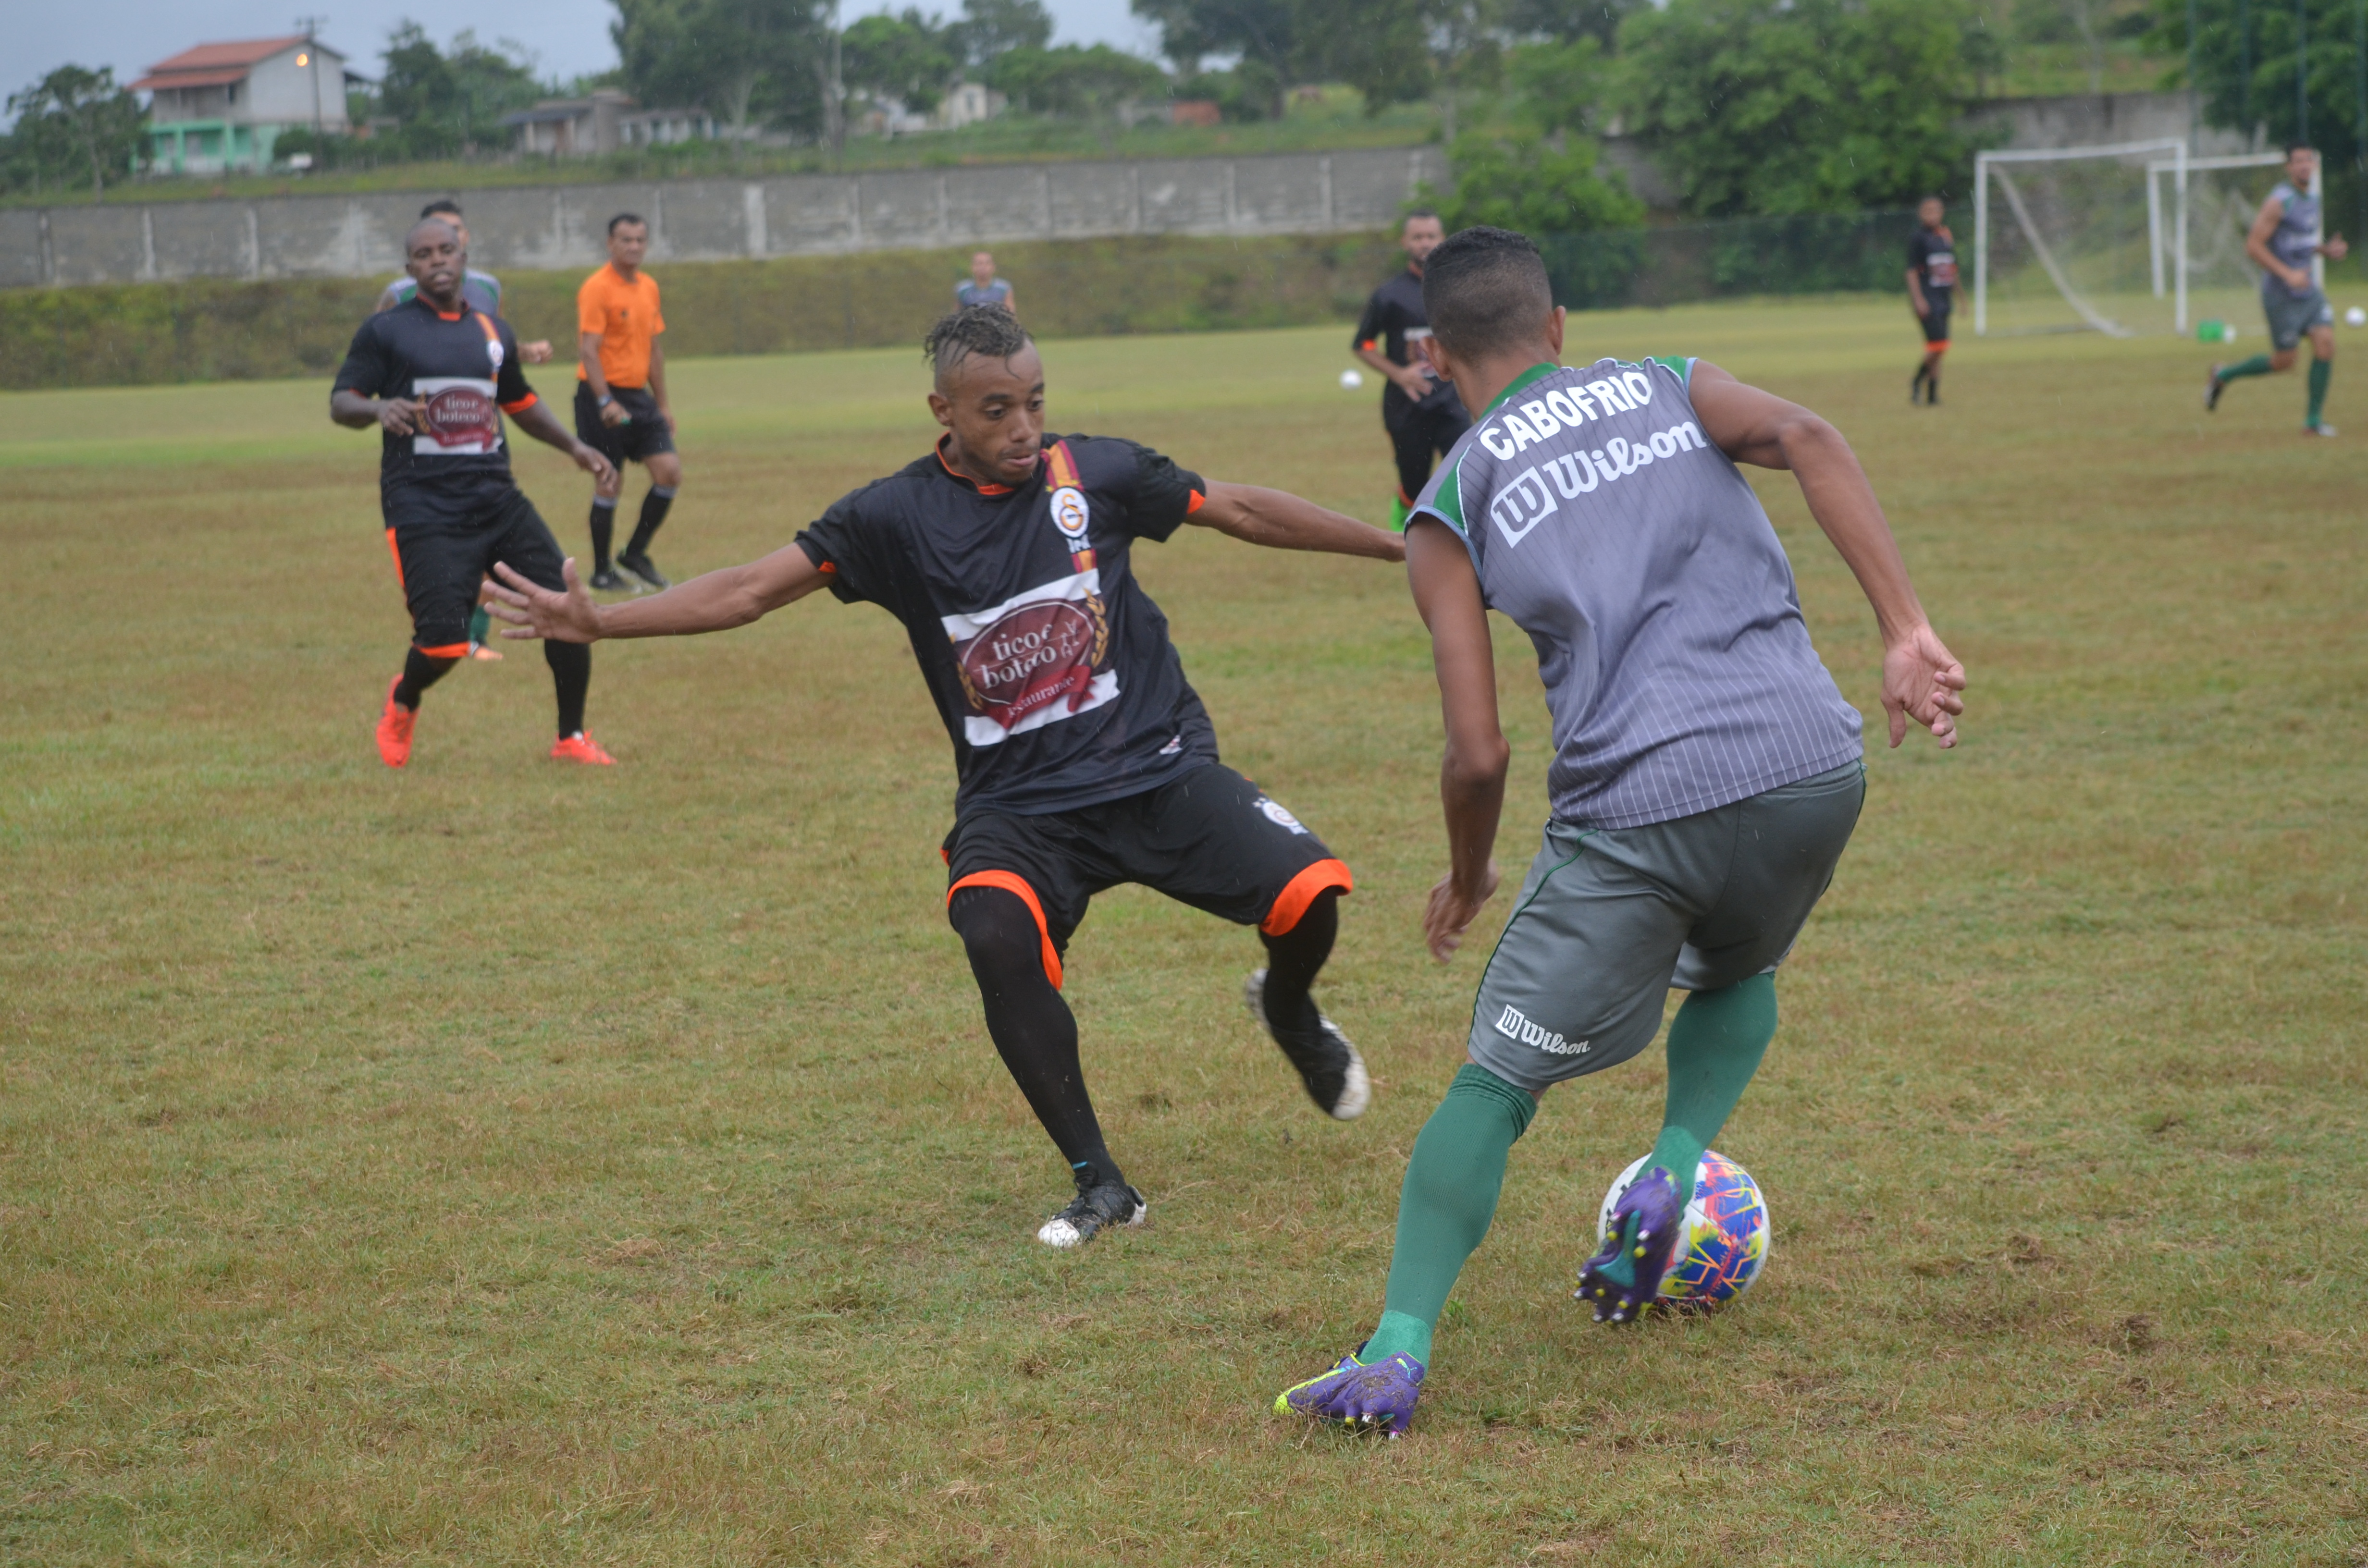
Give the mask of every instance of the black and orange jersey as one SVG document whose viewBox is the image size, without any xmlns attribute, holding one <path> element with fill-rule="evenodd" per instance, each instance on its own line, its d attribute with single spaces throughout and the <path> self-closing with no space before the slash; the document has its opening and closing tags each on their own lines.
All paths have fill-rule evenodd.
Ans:
<svg viewBox="0 0 2368 1568">
<path fill-rule="evenodd" d="M 1124 439 L 1074 436 L 1049 442 L 1035 474 L 1022 486 L 977 485 L 934 452 L 837 502 L 796 540 L 844 603 L 877 603 L 902 620 L 955 751 L 960 813 L 984 809 L 1040 816 L 1157 789 L 1182 770 L 1218 758 L 1212 724 L 1184 675 L 1163 613 L 1131 576 L 1130 548 L 1136 540 L 1165 540 L 1204 499 L 1204 482 L 1158 453 Z"/>
<path fill-rule="evenodd" d="M 448 316 L 422 297 L 368 318 L 358 330 L 333 386 L 375 397 L 416 399 L 426 404 L 428 434 L 399 435 L 382 431 L 381 488 L 389 495 L 400 488 L 447 492 L 464 499 L 512 483 L 501 414 L 520 412 L 538 401 L 520 369 L 515 335 L 507 324 L 471 307 Z"/>
<path fill-rule="evenodd" d="M 1403 366 L 1428 362 L 1421 344 L 1430 334 L 1419 276 L 1404 268 L 1372 293 L 1352 337 L 1352 346 L 1383 353 L 1393 364 Z M 1452 383 L 1440 378 L 1418 403 L 1408 398 L 1394 382 L 1384 383 L 1383 395 L 1384 416 L 1394 418 L 1413 407 L 1429 411 L 1463 409 L 1460 397 Z"/>
</svg>

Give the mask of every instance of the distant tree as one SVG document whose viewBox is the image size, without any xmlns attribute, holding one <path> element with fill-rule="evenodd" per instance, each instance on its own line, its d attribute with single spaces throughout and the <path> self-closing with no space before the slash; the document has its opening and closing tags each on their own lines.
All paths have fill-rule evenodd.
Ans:
<svg viewBox="0 0 2368 1568">
<path fill-rule="evenodd" d="M 17 120 L 8 139 L 11 163 L 21 161 L 30 165 L 34 187 L 39 189 L 45 169 L 55 169 L 62 180 L 74 165 L 87 166 L 95 199 L 103 200 L 107 181 L 128 177 L 142 152 L 146 117 L 133 95 L 115 84 L 109 67 L 95 71 L 66 63 L 7 99 L 7 108 Z"/>
<path fill-rule="evenodd" d="M 2318 146 L 2330 171 L 2353 168 L 2363 153 L 2360 134 L 2356 54 L 2359 21 L 2355 0 L 2305 0 L 2271 6 L 2260 0 L 2197 0 L 2196 80 L 2205 119 L 2214 125 L 2260 135 L 2271 148 L 2298 138 Z M 2186 45 L 2186 0 L 2157 0 L 2149 44 L 2180 61 L 2171 80 L 2184 85 Z"/>
<path fill-rule="evenodd" d="M 1530 43 L 1506 52 L 1502 75 L 1506 112 L 1494 125 L 1460 135 L 1450 149 L 1456 177 L 1452 195 L 1440 203 L 1449 231 L 1484 222 L 1539 236 L 1634 228 L 1642 222 L 1645 208 L 1621 181 L 1600 171 L 1598 144 L 1586 135 L 1593 108 L 1603 94 L 1607 73 L 1600 44 L 1585 35 L 1572 42 Z"/>
<path fill-rule="evenodd" d="M 413 156 L 450 156 L 493 136 L 503 114 L 530 106 L 543 92 L 523 47 L 506 40 L 493 48 L 481 44 L 472 30 L 455 35 L 449 51 L 441 51 L 416 22 L 405 19 L 393 29 L 382 52 L 378 111 L 397 119 L 403 148 Z"/>
<path fill-rule="evenodd" d="M 1650 5 L 1650 0 L 1508 0 L 1502 14 L 1502 25 L 1514 38 L 1549 40 L 1565 43 L 1589 37 L 1607 51 L 1614 47 L 1620 24 L 1627 16 Z"/>
<path fill-rule="evenodd" d="M 1069 44 L 1050 48 L 1013 48 L 997 56 L 988 69 L 986 83 L 1020 107 L 1043 114 L 1087 119 L 1108 119 L 1121 103 L 1156 96 L 1165 98 L 1168 79 L 1156 64 L 1104 44 L 1087 46 Z"/>
<path fill-rule="evenodd" d="M 1338 81 L 1359 87 L 1371 109 L 1420 97 L 1429 89 L 1433 67 L 1431 42 L 1434 0 L 1131 0 L 1134 14 L 1161 27 L 1162 51 L 1189 77 L 1205 56 L 1232 54 L 1276 85 L 1268 113 L 1281 114 L 1283 90 L 1294 83 Z"/>
<path fill-rule="evenodd" d="M 1962 176 L 1973 148 L 1954 124 L 1972 97 L 1977 18 L 1964 0 L 1670 0 L 1666 8 L 1639 9 L 1622 25 L 1615 95 L 1630 132 L 1643 138 L 1692 213 L 1703 216 L 1842 211 L 1904 205 Z"/>
<path fill-rule="evenodd" d="M 909 7 L 899 17 L 879 14 L 862 17 L 842 32 L 842 80 L 847 87 L 875 98 L 894 99 L 913 112 L 925 113 L 936 107 L 962 62 L 964 42 L 956 29 Z"/>
<path fill-rule="evenodd" d="M 765 123 L 812 135 L 825 132 L 829 70 L 828 29 L 821 0 L 609 0 L 620 15 L 609 29 L 619 51 L 624 86 L 645 105 L 700 106 L 729 123 L 738 138 Z"/>
<path fill-rule="evenodd" d="M 1016 49 L 1048 49 L 1053 31 L 1053 20 L 1040 0 L 965 0 L 962 18 L 951 28 L 960 46 L 964 63 L 982 68 L 1002 54 Z"/>
</svg>

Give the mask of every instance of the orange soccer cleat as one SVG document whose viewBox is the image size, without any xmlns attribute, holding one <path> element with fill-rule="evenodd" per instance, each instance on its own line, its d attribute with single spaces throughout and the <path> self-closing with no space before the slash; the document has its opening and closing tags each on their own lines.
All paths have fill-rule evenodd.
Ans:
<svg viewBox="0 0 2368 1568">
<path fill-rule="evenodd" d="M 399 768 L 406 765 L 411 750 L 417 710 L 404 708 L 394 700 L 394 689 L 401 685 L 402 676 L 398 676 L 391 682 L 385 703 L 376 727 L 376 742 L 382 760 L 389 767 Z"/>
<path fill-rule="evenodd" d="M 575 734 L 557 740 L 549 755 L 552 758 L 570 760 L 589 765 L 613 766 L 616 760 L 586 733 L 578 731 Z"/>
</svg>

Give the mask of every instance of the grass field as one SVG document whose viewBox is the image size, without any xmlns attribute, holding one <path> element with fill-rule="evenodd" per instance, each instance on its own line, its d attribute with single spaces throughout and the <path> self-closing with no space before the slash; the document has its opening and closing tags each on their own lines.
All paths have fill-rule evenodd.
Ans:
<svg viewBox="0 0 2368 1568">
<path fill-rule="evenodd" d="M 1445 1323 L 1416 1434 L 1383 1446 L 1275 1421 L 1265 1404 L 1371 1326 L 1406 1147 L 1455 1068 L 1482 948 L 1442 969 L 1418 951 L 1420 899 L 1440 866 L 1435 699 L 1422 631 L 1392 569 L 1258 552 L 1197 530 L 1138 555 L 1234 762 L 1313 823 L 1359 875 L 1323 997 L 1372 1062 L 1377 1102 L 1359 1124 L 1323 1122 L 1235 1000 L 1253 938 L 1132 889 L 1099 900 L 1067 966 L 1110 1142 L 1153 1203 L 1151 1225 L 1056 1257 L 1030 1240 L 1065 1176 L 993 1055 L 940 902 L 950 759 L 894 621 L 819 600 L 721 638 L 598 650 L 591 722 L 620 767 L 548 764 L 549 682 L 532 652 L 455 672 L 429 699 L 408 771 L 381 767 L 368 728 L 407 633 L 378 529 L 374 440 L 329 426 L 319 382 L 0 397 L 9 608 L 0 639 L 0 1560 L 28 1563 L 1686 1563 L 2368 1562 L 2363 872 L 2365 363 L 2347 333 L 2326 443 L 2299 440 L 2300 377 L 2245 383 L 2207 420 L 2196 345 L 2054 338 L 1964 344 L 1938 411 L 1906 405 L 1915 335 L 1896 303 L 1704 308 L 1579 319 L 1573 352 L 1697 352 L 1831 414 L 1857 441 L 1972 690 L 1963 748 L 1874 753 L 1867 816 L 1784 981 L 1785 1030 L 1723 1139 L 1770 1194 L 1777 1241 L 1761 1285 L 1722 1318 L 1607 1333 L 1566 1298 L 1603 1187 L 1658 1125 L 1654 1056 L 1549 1096 Z M 1372 396 L 1334 391 L 1344 330 L 1050 344 L 1054 427 L 1133 434 L 1213 475 L 1277 483 L 1376 517 L 1389 482 Z M 884 352 L 677 365 L 688 478 L 659 558 L 679 574 L 771 549 L 834 496 L 923 449 L 918 358 Z M 1872 618 L 1781 475 L 1760 484 L 1798 568 L 1809 622 L 1846 695 L 1874 710 Z M 1545 727 L 1525 645 L 1499 640 L 1517 763 L 1504 864 L 1519 868 L 1542 814 Z M 520 472 L 566 541 L 582 540 L 583 483 L 538 448 Z"/>
</svg>

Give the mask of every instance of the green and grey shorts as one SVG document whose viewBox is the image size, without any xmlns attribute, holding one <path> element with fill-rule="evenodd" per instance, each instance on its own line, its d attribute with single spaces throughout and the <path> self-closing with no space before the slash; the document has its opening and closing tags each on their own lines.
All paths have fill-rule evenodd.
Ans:
<svg viewBox="0 0 2368 1568">
<path fill-rule="evenodd" d="M 2273 347 L 2280 351 L 2294 349 L 2313 328 L 2334 325 L 2335 317 L 2331 304 L 2322 290 L 2315 287 L 2305 295 L 2296 299 L 2272 278 L 2262 284 L 2261 299 Z"/>
<path fill-rule="evenodd" d="M 1646 1047 L 1658 1031 L 1668 990 L 1716 990 L 1774 969 L 1789 952 L 1832 875 L 1858 819 L 1865 790 L 1863 762 L 1855 762 L 1697 815 L 1631 828 L 1588 831 L 1551 822 L 1479 987 L 1469 1042 L 1470 1057 L 1489 1072 L 1531 1092 L 1623 1062 Z"/>
</svg>

